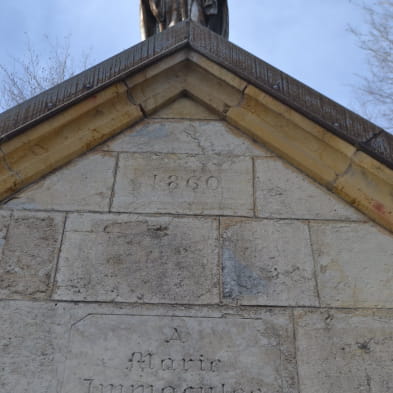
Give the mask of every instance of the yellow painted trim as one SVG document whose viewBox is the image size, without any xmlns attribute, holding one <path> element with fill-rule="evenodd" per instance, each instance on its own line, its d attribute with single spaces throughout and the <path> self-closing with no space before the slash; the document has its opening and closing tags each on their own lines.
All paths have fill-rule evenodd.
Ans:
<svg viewBox="0 0 393 393">
<path fill-rule="evenodd" d="M 139 107 L 130 103 L 127 97 L 127 87 L 122 83 L 117 83 L 103 91 L 68 109 L 54 117 L 42 123 L 22 134 L 0 145 L 0 199 L 4 199 L 28 184 L 32 183 L 44 175 L 61 166 L 99 144 L 111 136 L 141 119 L 143 115 Z"/>
<path fill-rule="evenodd" d="M 248 86 L 244 94 L 242 104 L 229 110 L 226 118 L 229 123 L 236 126 L 286 160 L 318 182 L 341 197 L 373 220 L 393 232 L 393 171 L 389 168 L 357 149 L 352 145 L 337 137 L 329 131 L 314 123 L 285 105 L 252 86 Z"/>
</svg>

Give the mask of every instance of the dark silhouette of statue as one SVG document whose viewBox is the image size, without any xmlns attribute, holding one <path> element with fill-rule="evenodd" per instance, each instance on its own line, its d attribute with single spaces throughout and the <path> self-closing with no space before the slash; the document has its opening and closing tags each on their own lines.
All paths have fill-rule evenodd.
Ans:
<svg viewBox="0 0 393 393">
<path fill-rule="evenodd" d="M 145 39 L 174 25 L 179 22 L 190 19 L 207 27 L 218 34 L 228 38 L 229 34 L 229 17 L 227 0 L 140 0 L 141 28 L 142 39 Z"/>
</svg>

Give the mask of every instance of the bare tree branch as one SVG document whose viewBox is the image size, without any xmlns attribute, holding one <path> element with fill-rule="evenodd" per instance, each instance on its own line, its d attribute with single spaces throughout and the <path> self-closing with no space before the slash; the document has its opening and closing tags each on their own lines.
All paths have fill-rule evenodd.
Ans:
<svg viewBox="0 0 393 393">
<path fill-rule="evenodd" d="M 362 3 L 362 7 L 366 17 L 367 31 L 363 32 L 351 26 L 350 30 L 358 40 L 359 47 L 364 50 L 368 60 L 369 71 L 369 75 L 363 77 L 360 86 L 356 88 L 360 94 L 360 102 L 362 107 L 368 109 L 368 115 L 372 114 L 372 119 L 380 122 L 383 127 L 393 132 L 393 0 L 376 0 L 371 3 Z"/>
<path fill-rule="evenodd" d="M 71 37 L 67 36 L 60 40 L 56 38 L 53 42 L 48 36 L 44 36 L 44 41 L 47 48 L 46 56 L 36 51 L 27 35 L 26 40 L 24 57 L 10 57 L 12 67 L 0 63 L 0 110 L 4 110 L 21 102 L 69 78 L 79 71 L 87 68 L 90 63 L 90 51 L 82 53 L 80 60 L 75 65 L 71 52 Z"/>
</svg>

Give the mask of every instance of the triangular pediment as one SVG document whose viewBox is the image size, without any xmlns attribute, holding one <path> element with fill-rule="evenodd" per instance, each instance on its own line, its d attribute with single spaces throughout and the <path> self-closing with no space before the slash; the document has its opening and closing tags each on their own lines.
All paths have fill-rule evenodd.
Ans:
<svg viewBox="0 0 393 393">
<path fill-rule="evenodd" d="M 143 119 L 167 119 L 181 117 L 196 120 L 220 119 L 237 128 L 254 140 L 300 170 L 330 191 L 342 198 L 377 222 L 389 229 L 393 226 L 393 199 L 391 192 L 393 181 L 392 170 L 333 134 L 221 66 L 192 50 L 186 49 L 177 52 L 117 83 L 71 107 L 2 144 L 3 159 L 1 195 L 3 199 L 11 196 L 14 192 L 73 159 Z M 195 142 L 189 138 L 184 143 L 190 146 Z M 146 144 L 147 139 L 135 143 Z M 156 144 L 161 139 L 157 135 Z"/>
<path fill-rule="evenodd" d="M 4 205 L 8 208 L 67 211 L 97 211 L 143 213 L 197 214 L 285 219 L 319 219 L 361 221 L 365 219 L 361 214 L 302 173 L 284 162 L 268 149 L 253 141 L 243 133 L 217 117 L 190 98 L 181 97 L 159 111 L 150 119 L 128 129 L 105 143 L 14 196 Z M 212 119 L 194 119 L 203 115 Z"/>
</svg>

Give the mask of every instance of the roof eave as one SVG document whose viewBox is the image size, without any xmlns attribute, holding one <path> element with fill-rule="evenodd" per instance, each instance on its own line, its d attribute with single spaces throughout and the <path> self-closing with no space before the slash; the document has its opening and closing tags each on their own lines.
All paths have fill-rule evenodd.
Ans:
<svg viewBox="0 0 393 393">
<path fill-rule="evenodd" d="M 393 136 L 381 128 L 307 86 L 200 25 L 187 20 L 134 46 L 48 90 L 0 114 L 0 143 L 19 135 L 33 126 L 55 115 L 70 106 L 104 89 L 113 83 L 123 80 L 134 73 L 185 47 L 189 47 L 250 83 L 358 148 L 393 170 Z"/>
</svg>

